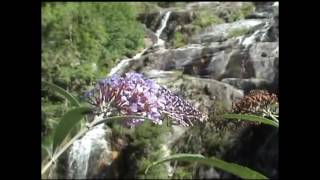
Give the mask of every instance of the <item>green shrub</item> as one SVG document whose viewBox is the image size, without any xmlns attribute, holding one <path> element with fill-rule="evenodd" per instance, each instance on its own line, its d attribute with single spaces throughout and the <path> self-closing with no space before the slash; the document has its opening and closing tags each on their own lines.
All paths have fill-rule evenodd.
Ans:
<svg viewBox="0 0 320 180">
<path fill-rule="evenodd" d="M 136 12 L 134 8 L 126 3 L 46 3 L 42 8 L 42 75 L 45 80 L 56 81 L 62 80 L 60 85 L 64 88 L 72 91 L 79 90 L 73 86 L 74 79 L 81 79 L 80 85 L 89 85 L 91 81 L 98 77 L 106 74 L 108 69 L 112 66 L 115 60 L 125 54 L 132 53 L 138 49 L 143 47 L 143 37 L 144 35 L 142 27 L 136 20 Z"/>
<path fill-rule="evenodd" d="M 223 19 L 219 18 L 219 16 L 217 16 L 216 12 L 211 9 L 203 8 L 196 11 L 196 17 L 194 21 L 192 23 L 193 25 L 198 26 L 202 28 L 206 27 L 210 25 L 219 24 L 224 23 Z"/>
<path fill-rule="evenodd" d="M 188 2 L 176 2 L 175 4 L 175 8 L 178 10 L 185 10 L 187 3 Z"/>
<path fill-rule="evenodd" d="M 172 178 L 173 179 L 192 179 L 192 174 L 189 169 L 188 169 L 181 167 L 177 167 Z"/>
<path fill-rule="evenodd" d="M 150 156 L 146 158 L 142 158 L 139 162 L 138 164 L 139 168 L 138 175 L 138 179 L 168 179 L 168 173 L 166 168 L 164 164 L 162 164 L 156 168 L 152 169 L 149 173 L 145 175 L 144 172 L 144 171 L 148 166 L 148 165 L 152 163 L 152 161 L 156 160 L 158 158 L 162 157 L 162 154 L 158 152 L 158 153 L 153 152 Z M 155 156 L 156 155 L 158 156 Z"/>
<path fill-rule="evenodd" d="M 138 147 L 150 147 L 156 149 L 160 149 L 160 145 L 164 143 L 164 136 L 166 136 L 169 131 L 170 131 L 171 127 L 169 127 L 165 124 L 164 124 L 160 126 L 152 123 L 148 121 L 146 121 L 146 122 L 136 128 L 134 134 L 133 132 L 133 137 L 134 141 L 133 144 Z"/>
<path fill-rule="evenodd" d="M 241 36 L 246 34 L 250 31 L 249 30 L 248 28 L 236 28 L 238 29 L 234 29 L 229 32 L 228 37 L 229 38 Z"/>
<path fill-rule="evenodd" d="M 133 2 L 132 5 L 137 8 L 136 9 L 138 13 L 147 13 L 158 12 L 160 11 L 160 7 L 158 6 L 156 2 Z"/>
<path fill-rule="evenodd" d="M 140 178 L 145 179 L 145 178 L 150 179 L 158 178 L 162 179 L 167 178 L 168 173 L 166 167 L 162 165 L 156 168 L 146 175 L 145 176 L 144 171 L 151 162 L 163 157 L 164 153 L 162 149 L 161 145 L 165 143 L 164 137 L 167 136 L 171 128 L 164 124 L 160 126 L 154 124 L 150 122 L 146 122 L 141 125 L 135 128 L 135 132 L 132 135 L 133 142 L 130 144 L 137 149 L 140 153 L 136 152 L 137 154 L 141 154 L 141 156 L 136 156 L 137 160 L 138 167 L 136 176 L 140 179 Z"/>
<path fill-rule="evenodd" d="M 174 48 L 178 48 L 186 45 L 187 44 L 186 40 L 183 35 L 183 34 L 179 32 L 175 32 L 174 37 L 174 42 L 173 40 L 174 46 Z"/>
<path fill-rule="evenodd" d="M 254 3 L 246 2 L 239 8 L 235 8 L 231 9 L 227 16 L 227 22 L 232 22 L 240 20 L 245 18 L 245 17 L 253 12 L 254 12 L 255 8 L 256 7 L 252 4 Z"/>
<path fill-rule="evenodd" d="M 248 2 L 242 6 L 241 9 L 240 9 L 244 17 L 248 16 L 249 15 L 253 12 L 255 11 L 255 7 L 253 3 L 249 2 Z"/>
<path fill-rule="evenodd" d="M 42 63 L 41 67 L 42 71 L 42 80 L 55 83 L 68 91 L 72 94 L 77 95 L 81 94 L 99 78 L 105 76 L 114 64 L 115 60 L 126 54 L 132 54 L 140 49 L 144 47 L 144 32 L 140 23 L 136 20 L 137 12 L 134 6 L 129 3 L 116 2 L 108 3 L 86 2 L 77 3 L 71 2 L 57 2 L 53 3 L 43 3 L 41 8 L 42 14 L 41 24 L 42 30 Z M 60 111 L 66 110 L 63 104 L 65 101 L 44 88 L 42 95 L 43 99 L 42 104 L 43 110 L 48 119 L 55 119 L 61 116 Z"/>
</svg>

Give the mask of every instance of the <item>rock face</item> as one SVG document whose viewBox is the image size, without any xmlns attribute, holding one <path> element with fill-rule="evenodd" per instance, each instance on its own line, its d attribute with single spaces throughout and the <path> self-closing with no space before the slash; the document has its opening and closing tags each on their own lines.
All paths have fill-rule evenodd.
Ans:
<svg viewBox="0 0 320 180">
<path fill-rule="evenodd" d="M 168 8 L 156 13 L 142 14 L 137 19 L 145 25 L 147 46 L 150 48 L 144 52 L 140 58 L 134 59 L 126 59 L 122 62 L 128 64 L 118 71 L 118 74 L 123 74 L 130 71 L 134 71 L 143 73 L 149 78 L 153 79 L 158 83 L 166 86 L 195 105 L 199 110 L 211 112 L 219 109 L 228 110 L 232 109 L 232 104 L 242 98 L 244 94 L 254 89 L 265 89 L 276 93 L 278 88 L 279 68 L 279 41 L 278 4 L 271 2 L 259 2 L 255 3 L 255 11 L 247 15 L 243 19 L 232 22 L 229 22 L 227 15 L 233 9 L 243 7 L 244 3 L 239 2 L 235 3 L 231 2 L 224 3 L 220 2 L 193 2 L 178 10 L 170 5 L 163 5 Z M 226 19 L 224 24 L 210 25 L 195 33 L 193 22 L 196 17 L 195 10 L 199 9 L 207 6 L 213 10 L 220 11 L 219 18 Z M 155 32 L 159 27 L 164 14 L 169 10 L 172 12 L 168 20 L 167 25 L 160 36 L 161 39 L 167 42 L 173 39 L 174 32 L 181 32 L 191 40 L 181 48 L 174 48 L 170 47 L 170 43 L 166 43 L 166 46 L 155 46 L 156 39 Z M 220 174 L 220 171 L 216 172 L 214 168 L 200 168 L 199 173 L 200 178 L 217 178 L 228 177 L 230 175 Z M 179 139 L 182 133 L 188 130 L 178 128 L 168 139 L 168 147 L 171 142 L 169 138 Z M 264 167 L 269 175 L 276 178 L 278 173 L 277 168 L 270 170 L 269 161 L 265 161 L 268 165 Z M 114 171 L 115 164 L 110 166 L 108 172 Z M 273 152 L 278 153 L 274 150 L 278 146 L 272 145 Z M 277 158 L 277 154 L 269 156 Z"/>
<path fill-rule="evenodd" d="M 146 53 L 139 60 L 130 62 L 130 68 L 124 71 L 133 70 L 143 72 L 151 70 L 172 71 L 181 71 L 185 74 L 203 78 L 208 78 L 227 83 L 246 92 L 254 88 L 273 89 L 277 89 L 278 83 L 278 75 L 279 53 L 278 42 L 279 38 L 278 31 L 278 5 L 275 3 L 256 3 L 256 11 L 245 17 L 248 19 L 239 20 L 234 22 L 208 26 L 197 33 L 192 35 L 191 40 L 187 46 L 178 49 L 166 48 L 168 49 L 159 48 L 151 49 Z M 168 21 L 168 25 L 165 29 L 160 37 L 165 39 L 180 28 L 188 27 L 194 18 L 193 10 L 207 6 L 211 8 L 230 9 L 243 6 L 243 3 L 225 3 L 210 2 L 206 3 L 190 3 L 185 6 L 188 11 L 173 11 Z M 161 14 L 143 14 L 140 19 L 146 19 L 151 18 L 146 23 L 146 27 L 153 28 L 152 22 L 161 21 L 156 16 L 161 17 Z M 239 30 L 244 30 L 240 33 L 234 33 Z M 253 17 L 260 16 L 257 18 Z"/>
<path fill-rule="evenodd" d="M 236 83 L 232 83 L 232 85 L 239 84 L 235 87 L 243 89 L 250 90 L 248 86 L 244 87 L 242 82 L 245 82 L 241 79 L 248 79 L 252 78 L 259 79 L 264 82 L 262 86 L 258 85 L 257 87 L 261 87 L 268 88 L 269 85 L 277 84 L 278 78 L 278 66 L 279 62 L 278 53 L 278 42 L 259 42 L 253 44 L 249 49 L 245 49 L 239 46 L 234 46 L 231 44 L 225 44 L 208 47 L 189 47 L 177 49 L 160 50 L 144 55 L 141 59 L 131 62 L 131 70 L 141 71 L 150 70 L 160 70 L 165 71 L 180 70 L 185 74 L 218 80 L 229 78 L 237 78 L 232 80 L 233 82 L 240 81 Z"/>
<path fill-rule="evenodd" d="M 238 88 L 239 89 L 243 89 L 245 93 L 246 93 L 253 89 L 267 89 L 268 85 L 269 87 L 269 82 L 263 79 L 252 78 L 248 79 L 232 78 L 224 78 L 226 79 L 222 79 L 221 82 L 227 83 L 233 86 Z"/>
<path fill-rule="evenodd" d="M 244 20 L 236 21 L 232 23 L 227 23 L 215 25 L 210 26 L 206 28 L 199 33 L 195 35 L 194 36 L 191 41 L 191 43 L 199 43 L 197 44 L 212 42 L 221 42 L 227 40 L 230 35 L 231 32 L 237 30 L 241 30 L 245 29 L 247 31 L 254 30 L 252 29 L 256 28 L 264 23 L 264 21 L 260 19 L 247 19 L 249 20 Z"/>
<path fill-rule="evenodd" d="M 277 76 L 278 78 L 278 66 L 279 62 L 278 53 L 278 43 L 270 42 L 260 42 L 262 43 L 257 43 L 252 46 L 251 47 L 249 51 L 250 61 L 252 64 L 256 79 L 257 78 L 264 79 L 270 82 L 278 81 Z"/>
<path fill-rule="evenodd" d="M 230 110 L 232 106 L 232 102 L 233 102 L 243 97 L 243 91 L 232 86 L 228 84 L 211 79 L 207 79 L 194 77 L 186 75 L 184 75 L 180 72 L 172 73 L 168 73 L 165 71 L 152 71 L 150 72 L 144 72 L 147 76 L 154 79 L 158 83 L 164 85 L 178 93 L 178 95 L 182 96 L 186 98 L 201 109 L 210 111 L 214 110 L 213 107 L 217 107 L 225 109 Z M 153 76 L 157 73 L 157 77 Z"/>
<path fill-rule="evenodd" d="M 159 16 L 161 15 L 160 12 L 155 12 L 153 13 L 143 14 L 139 15 L 138 19 L 141 23 L 145 24 L 147 28 L 154 32 L 157 30 L 158 26 L 160 26 L 161 17 Z"/>
</svg>

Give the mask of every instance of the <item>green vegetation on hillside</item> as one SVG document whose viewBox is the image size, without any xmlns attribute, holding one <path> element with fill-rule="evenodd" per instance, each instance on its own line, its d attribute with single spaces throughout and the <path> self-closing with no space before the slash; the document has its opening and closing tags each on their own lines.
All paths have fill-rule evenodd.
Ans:
<svg viewBox="0 0 320 180">
<path fill-rule="evenodd" d="M 83 94 L 88 87 L 99 78 L 104 77 L 113 66 L 115 61 L 123 56 L 133 54 L 144 47 L 144 32 L 142 26 L 136 19 L 138 13 L 135 7 L 129 3 L 116 2 L 108 3 L 86 2 L 77 3 L 69 2 L 61 2 L 57 3 L 42 3 L 42 19 L 41 23 L 42 35 L 42 63 L 41 67 L 42 71 L 42 80 L 56 84 L 75 95 Z M 68 106 L 66 100 L 45 88 L 42 88 L 42 110 L 43 114 L 46 118 L 44 122 L 46 133 L 50 133 L 50 129 L 55 125 L 55 121 L 67 110 Z"/>
<path fill-rule="evenodd" d="M 174 42 L 174 48 L 177 48 L 185 46 L 187 43 L 187 38 L 185 38 L 183 34 L 179 32 L 175 32 L 174 37 L 173 44 Z"/>
<path fill-rule="evenodd" d="M 238 29 L 234 29 L 229 32 L 228 37 L 230 38 L 244 35 L 249 32 L 249 29 L 247 28 L 236 28 Z"/>
<path fill-rule="evenodd" d="M 197 11 L 196 12 L 196 17 L 192 24 L 196 26 L 199 26 L 200 28 L 204 28 L 210 25 L 219 24 L 224 23 L 223 19 L 220 18 L 212 9 L 208 8 L 202 8 Z"/>
</svg>

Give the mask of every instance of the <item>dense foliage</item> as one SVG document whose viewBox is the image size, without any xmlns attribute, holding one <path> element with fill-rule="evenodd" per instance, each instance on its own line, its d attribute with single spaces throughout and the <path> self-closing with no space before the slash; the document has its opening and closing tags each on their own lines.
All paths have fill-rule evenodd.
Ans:
<svg viewBox="0 0 320 180">
<path fill-rule="evenodd" d="M 91 85 L 96 79 L 106 75 L 116 60 L 123 56 L 132 54 L 143 47 L 144 43 L 143 39 L 144 35 L 143 29 L 140 23 L 136 21 L 137 9 L 128 3 L 95 3 L 83 2 L 81 3 L 44 3 L 42 6 L 42 20 L 41 24 L 42 28 L 42 80 L 54 83 L 67 90 L 74 95 L 79 95 Z M 42 104 L 43 115 L 47 130 L 52 128 L 56 123 L 57 118 L 67 111 L 67 103 L 61 97 L 56 95 L 47 89 L 43 89 Z"/>
</svg>

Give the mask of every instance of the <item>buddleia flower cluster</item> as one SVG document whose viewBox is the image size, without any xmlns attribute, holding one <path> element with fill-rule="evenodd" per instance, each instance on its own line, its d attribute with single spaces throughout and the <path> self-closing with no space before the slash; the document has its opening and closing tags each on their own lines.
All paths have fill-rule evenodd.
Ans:
<svg viewBox="0 0 320 180">
<path fill-rule="evenodd" d="M 123 77 L 116 74 L 100 81 L 97 84 L 94 88 L 85 94 L 86 101 L 94 106 L 97 113 L 102 113 L 107 116 L 116 112 L 122 115 L 133 115 L 146 117 L 156 124 L 162 124 L 165 117 L 171 118 L 174 122 L 183 126 L 188 126 L 193 125 L 191 121 L 202 121 L 206 119 L 206 116 L 202 113 L 194 108 L 191 104 L 178 96 L 173 94 L 172 92 L 163 86 L 156 84 L 153 80 L 144 78 L 142 74 L 136 73 L 126 73 Z M 146 119 L 139 118 L 137 119 L 128 119 L 124 121 L 126 126 L 135 126 L 140 124 Z"/>
</svg>

